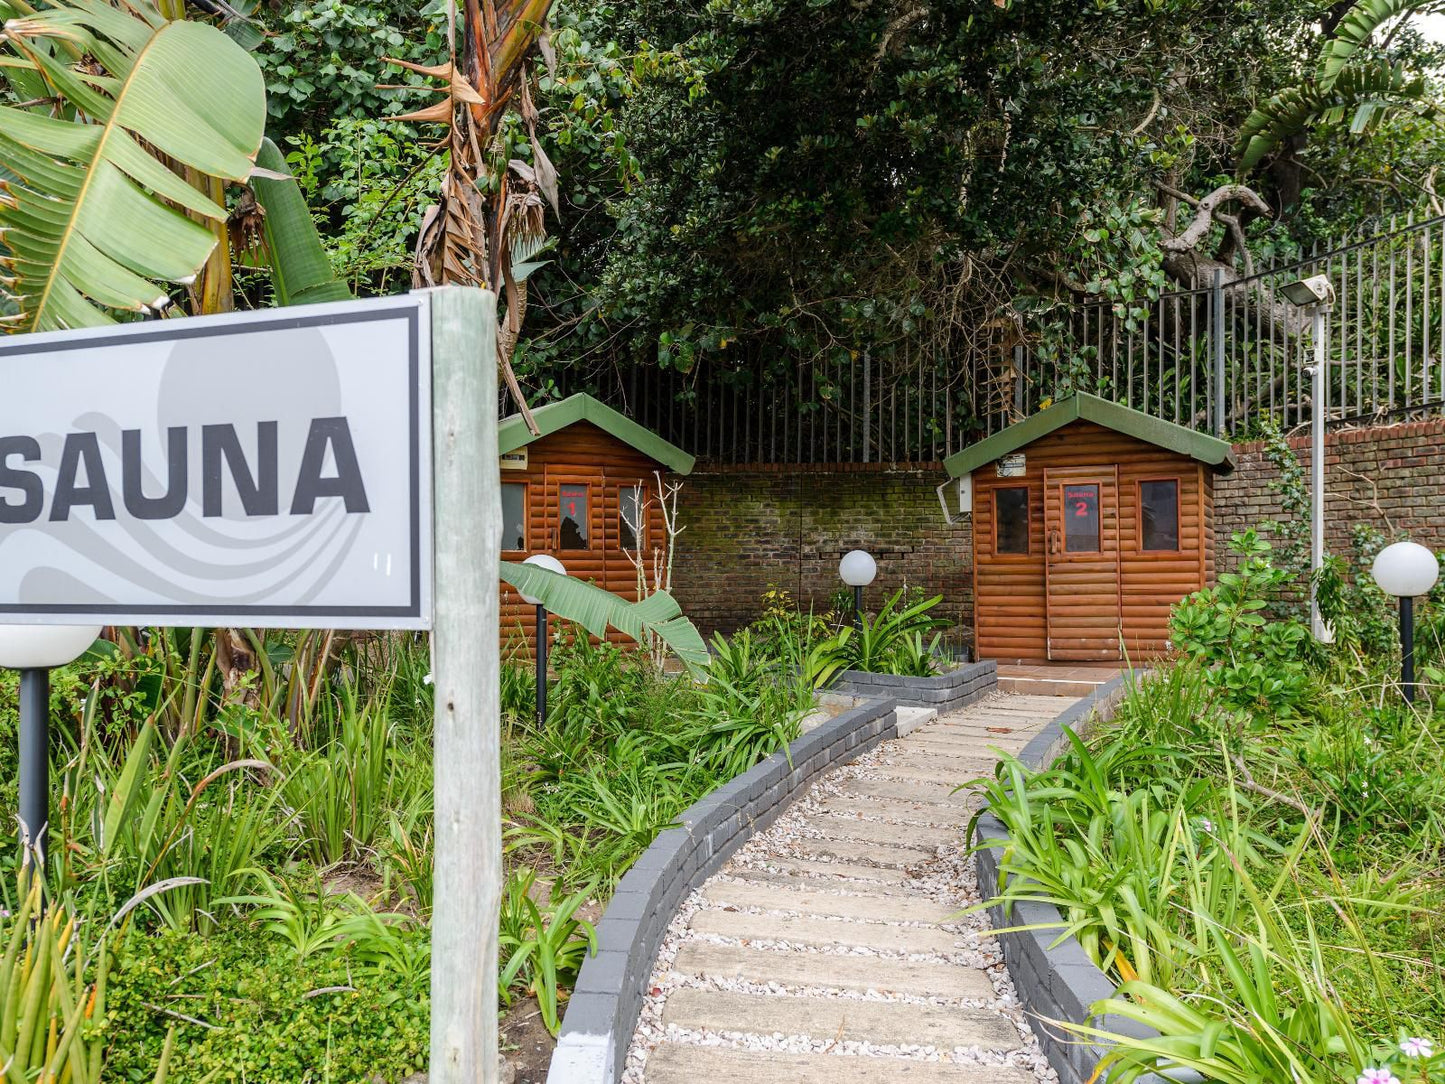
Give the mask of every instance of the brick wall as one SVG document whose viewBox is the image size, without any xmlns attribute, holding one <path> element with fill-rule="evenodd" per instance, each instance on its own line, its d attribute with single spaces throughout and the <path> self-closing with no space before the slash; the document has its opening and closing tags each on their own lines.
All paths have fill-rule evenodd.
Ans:
<svg viewBox="0 0 1445 1084">
<path fill-rule="evenodd" d="M 1326 550 L 1346 555 L 1351 552 L 1350 530 L 1355 524 L 1364 523 L 1390 535 L 1403 534 L 1435 550 L 1445 548 L 1445 420 L 1437 419 L 1329 433 L 1326 438 Z M 1225 568 L 1230 564 L 1226 550 L 1230 536 L 1265 519 L 1280 517 L 1276 493 L 1269 486 L 1279 475 L 1266 456 L 1261 442 L 1235 445 L 1237 467 L 1234 474 L 1217 479 L 1215 495 L 1216 531 Z M 1288 441 L 1303 467 L 1308 471 L 1310 446 L 1307 434 Z"/>
<path fill-rule="evenodd" d="M 766 466 L 756 467 L 701 467 L 684 480 L 678 515 L 685 529 L 679 540 L 674 572 L 674 592 L 685 611 L 705 632 L 733 629 L 758 617 L 762 592 L 772 583 L 789 591 L 801 606 L 826 609 L 830 595 L 842 585 L 836 570 L 841 555 L 852 548 L 868 549 L 878 562 L 878 577 L 865 595 L 870 610 L 905 582 L 944 596 L 940 611 L 958 624 L 971 627 L 971 529 L 967 521 L 951 528 L 946 526 L 935 490 L 947 477 L 940 464 L 901 469 L 872 464 L 850 464 L 831 467 Z"/>
<path fill-rule="evenodd" d="M 685 480 L 678 511 L 685 530 L 679 541 L 673 589 L 685 612 L 706 632 L 734 629 L 758 617 L 761 595 L 771 583 L 788 590 L 801 605 L 823 609 L 840 585 L 836 563 L 845 551 L 860 546 L 875 555 L 879 576 L 867 593 L 867 607 L 876 608 L 886 594 L 906 582 L 944 596 L 941 612 L 970 633 L 972 624 L 972 517 L 956 518 L 954 527 L 946 527 L 934 488 L 947 478 L 940 464 L 907 467 L 850 464 L 835 466 L 701 467 Z M 1349 554 L 1351 526 L 1362 521 L 1388 533 L 1405 533 L 1433 549 L 1445 549 L 1445 419 L 1331 433 L 1327 438 L 1328 549 Z M 1230 567 L 1227 545 L 1230 534 L 1282 514 L 1270 483 L 1277 475 L 1258 442 L 1236 445 L 1237 470 L 1216 480 L 1215 511 L 1220 567 Z M 1308 466 L 1308 435 L 1290 440 L 1303 465 Z"/>
</svg>

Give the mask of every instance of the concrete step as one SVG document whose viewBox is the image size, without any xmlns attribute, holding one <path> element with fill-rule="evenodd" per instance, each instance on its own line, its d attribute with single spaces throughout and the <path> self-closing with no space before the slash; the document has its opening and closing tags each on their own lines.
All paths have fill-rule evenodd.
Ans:
<svg viewBox="0 0 1445 1084">
<path fill-rule="evenodd" d="M 963 908 L 938 903 L 925 898 L 904 898 L 883 895 L 849 894 L 753 883 L 712 881 L 703 888 L 702 898 L 714 903 L 808 915 L 821 915 L 877 922 L 908 922 L 945 923 Z"/>
<path fill-rule="evenodd" d="M 992 1000 L 996 995 L 992 984 L 984 971 L 945 962 L 899 960 L 799 952 L 773 951 L 693 940 L 684 944 L 677 954 L 671 970 L 684 975 L 742 981 L 760 984 L 774 982 L 793 987 L 814 987 L 841 990 L 927 997 Z"/>
<path fill-rule="evenodd" d="M 1024 678 L 1018 677 L 999 677 L 998 682 L 999 691 L 1009 694 L 1056 698 L 1066 697 L 1075 699 L 1094 694 L 1103 682 L 1061 679 Z"/>
<path fill-rule="evenodd" d="M 804 822 L 805 826 L 826 833 L 831 839 L 842 839 L 888 845 L 899 844 L 931 849 L 961 840 L 961 830 L 927 826 L 894 824 L 852 816 L 815 816 Z"/>
<path fill-rule="evenodd" d="M 822 802 L 818 807 L 821 813 L 833 816 L 845 817 L 860 816 L 876 818 L 893 824 L 948 826 L 961 828 L 967 824 L 973 814 L 966 809 L 942 804 L 889 799 L 873 799 L 837 797 Z"/>
<path fill-rule="evenodd" d="M 966 807 L 969 796 L 967 792 L 952 793 L 956 783 L 906 781 L 890 778 L 886 779 L 854 779 L 842 783 L 839 788 L 841 796 L 861 796 L 917 802 L 941 803 L 962 808 Z"/>
<path fill-rule="evenodd" d="M 870 767 L 870 771 L 882 771 L 892 768 L 910 768 L 918 770 L 935 770 L 939 775 L 939 781 L 944 781 L 953 774 L 962 771 L 978 774 L 991 774 L 1000 757 L 994 751 L 981 747 L 970 750 L 941 750 L 931 747 L 912 746 L 896 751 L 880 759 L 876 767 Z"/>
<path fill-rule="evenodd" d="M 1011 724 L 993 724 L 914 732 L 905 739 L 897 739 L 897 743 L 905 747 L 936 746 L 984 749 L 989 745 L 1004 741 L 1023 741 L 1031 738 L 1043 728 L 1043 723 L 1033 726 Z"/>
<path fill-rule="evenodd" d="M 937 709 L 899 705 L 895 710 L 897 732 L 900 736 L 906 735 L 938 718 Z"/>
<path fill-rule="evenodd" d="M 919 865 L 935 856 L 937 847 L 925 845 L 915 846 L 900 842 L 887 844 L 857 842 L 839 839 L 798 838 L 792 845 L 797 856 L 805 858 L 830 858 L 836 861 L 855 864 L 883 866 L 888 868 L 905 869 Z"/>
<path fill-rule="evenodd" d="M 910 878 L 900 869 L 861 865 L 855 863 L 818 861 L 799 857 L 778 855 L 769 857 L 768 865 L 781 872 L 835 881 L 845 878 L 894 885 L 905 885 Z M 742 866 L 727 867 L 727 872 L 735 876 L 751 876 L 751 872 Z"/>
<path fill-rule="evenodd" d="M 907 1059 L 824 1054 L 749 1051 L 736 1048 L 665 1043 L 649 1054 L 643 1078 L 647 1084 L 731 1084 L 745 1081 L 751 1084 L 894 1084 L 1036 1084 L 1034 1075 L 1012 1067 L 965 1066 Z"/>
<path fill-rule="evenodd" d="M 869 770 L 886 779 L 940 785 L 956 786 L 978 778 L 992 775 L 997 762 L 996 758 L 948 759 L 912 757 L 907 765 L 876 765 Z"/>
<path fill-rule="evenodd" d="M 946 1051 L 961 1047 L 1011 1051 L 1021 1045 L 1015 1028 L 1007 1018 L 989 1011 L 904 1003 L 742 994 L 685 988 L 673 991 L 664 1006 L 663 1023 L 691 1029 L 758 1034 L 804 1035 L 815 1039 L 932 1046 Z"/>
<path fill-rule="evenodd" d="M 757 884 L 768 884 L 803 890 L 837 890 L 903 898 L 914 898 L 914 889 L 896 884 L 885 884 L 874 881 L 853 881 L 843 880 L 834 875 L 827 876 L 787 873 L 775 873 L 761 870 L 741 868 L 727 871 L 728 875 Z M 897 871 L 868 870 L 871 872 L 893 872 Z"/>
<path fill-rule="evenodd" d="M 833 920 L 809 916 L 755 914 L 735 911 L 704 909 L 693 915 L 690 926 L 696 933 L 746 941 L 782 941 L 816 947 L 847 947 L 916 955 L 948 955 L 974 947 L 977 938 L 965 932 L 955 933 L 935 927 L 909 927 L 857 921 Z"/>
</svg>

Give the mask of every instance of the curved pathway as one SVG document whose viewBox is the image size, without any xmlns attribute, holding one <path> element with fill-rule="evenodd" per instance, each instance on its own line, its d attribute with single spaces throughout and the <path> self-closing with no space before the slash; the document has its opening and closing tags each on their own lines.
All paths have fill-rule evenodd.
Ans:
<svg viewBox="0 0 1445 1084">
<path fill-rule="evenodd" d="M 741 1080 L 757 1084 L 857 1084 L 898 1081 L 920 1084 L 1032 1084 L 1056 1080 L 1024 1019 L 985 914 L 959 914 L 978 899 L 971 860 L 962 855 L 963 832 L 975 800 L 954 786 L 992 771 L 997 747 L 1014 753 L 1074 699 L 1050 696 L 997 695 L 913 730 L 826 775 L 771 828 L 755 837 L 680 908 L 659 954 L 648 998 L 628 1055 L 623 1084 L 701 1084 Z"/>
</svg>

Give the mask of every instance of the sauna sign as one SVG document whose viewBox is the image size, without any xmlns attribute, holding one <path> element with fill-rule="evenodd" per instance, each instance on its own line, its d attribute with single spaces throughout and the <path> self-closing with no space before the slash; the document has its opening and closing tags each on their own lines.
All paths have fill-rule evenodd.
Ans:
<svg viewBox="0 0 1445 1084">
<path fill-rule="evenodd" d="M 229 316 L 159 321 L 99 329 L 16 337 L 0 342 L 0 622 L 370 628 L 423 628 L 429 623 L 431 594 L 431 424 L 429 322 L 424 295 Z"/>
</svg>

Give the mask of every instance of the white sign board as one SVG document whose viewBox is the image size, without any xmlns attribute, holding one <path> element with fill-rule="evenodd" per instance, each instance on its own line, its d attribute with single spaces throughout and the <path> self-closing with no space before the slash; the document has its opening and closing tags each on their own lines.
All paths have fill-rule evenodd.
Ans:
<svg viewBox="0 0 1445 1084">
<path fill-rule="evenodd" d="M 430 624 L 432 585 L 430 328 L 427 297 L 415 296 L 0 339 L 0 622 L 424 629 Z"/>
<path fill-rule="evenodd" d="M 1026 453 L 1019 452 L 1003 456 L 997 462 L 996 469 L 998 477 L 1022 477 L 1026 475 Z"/>
</svg>

